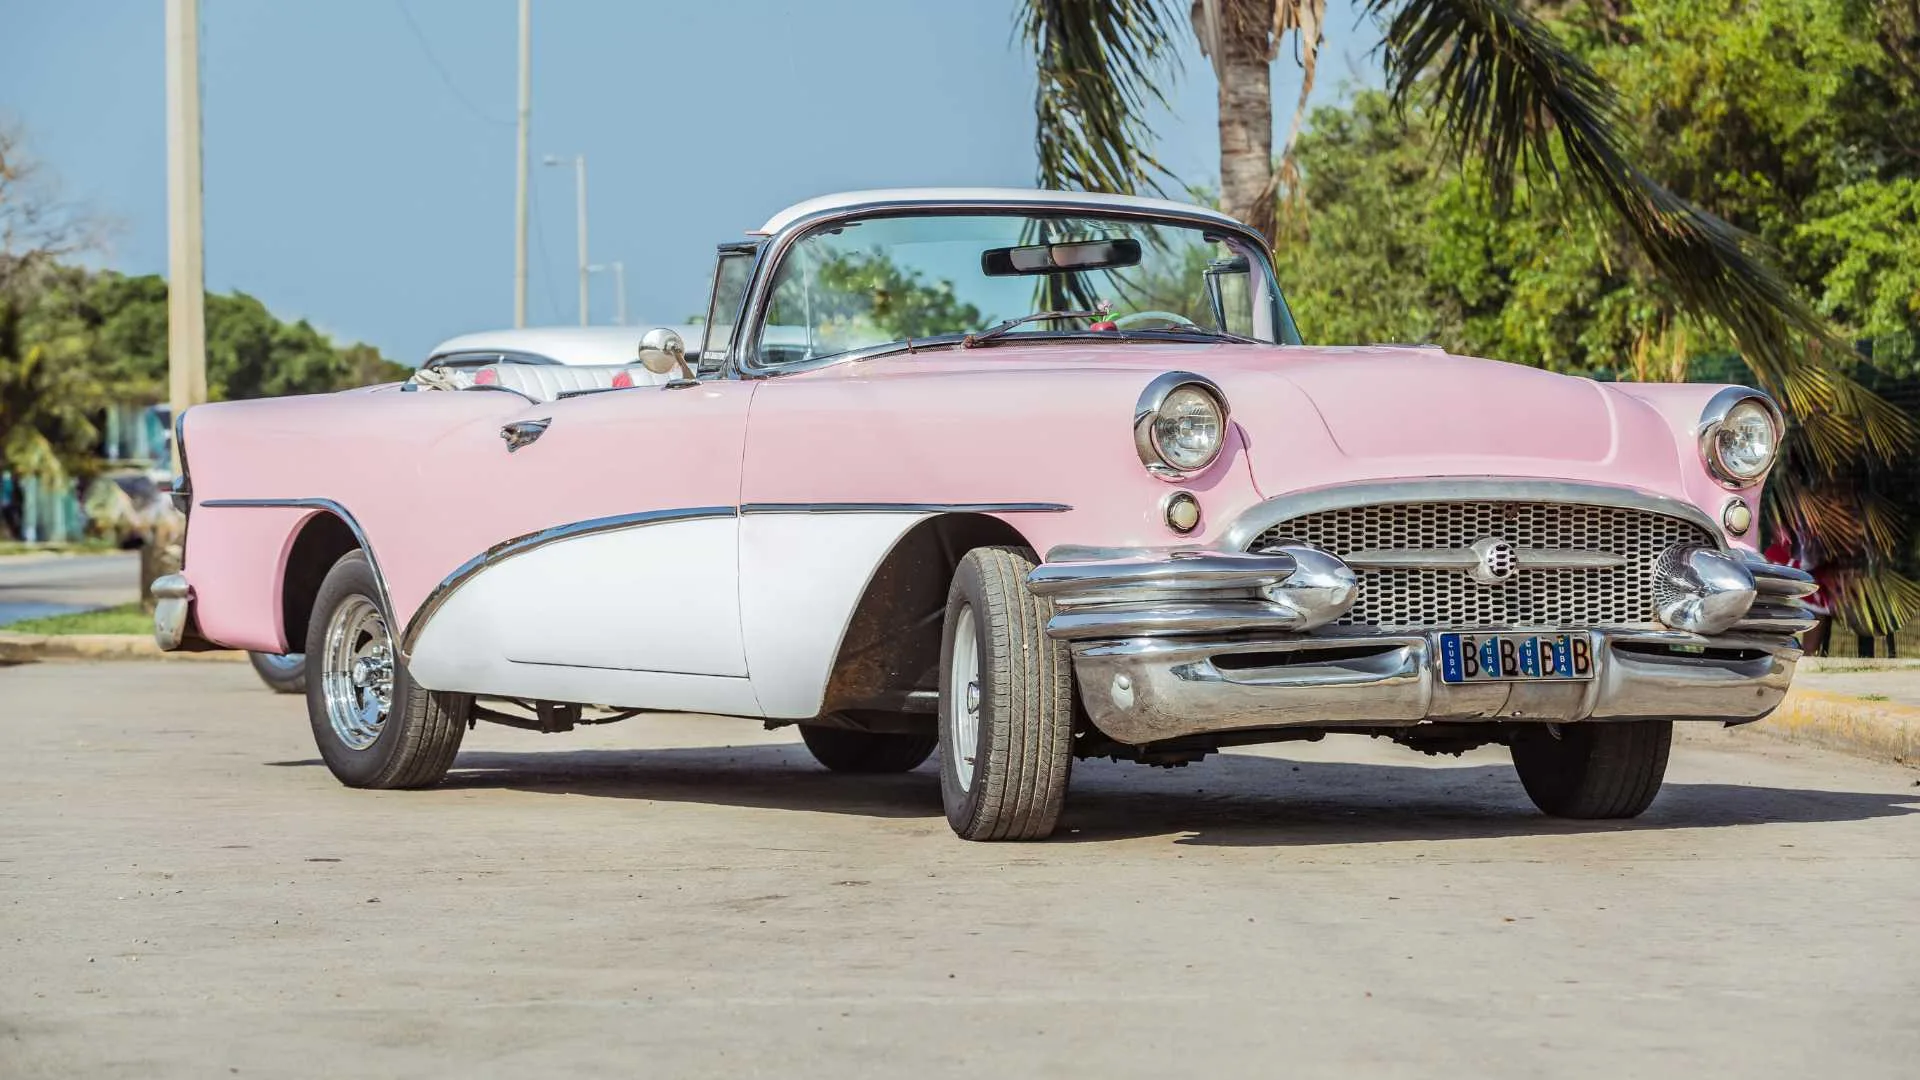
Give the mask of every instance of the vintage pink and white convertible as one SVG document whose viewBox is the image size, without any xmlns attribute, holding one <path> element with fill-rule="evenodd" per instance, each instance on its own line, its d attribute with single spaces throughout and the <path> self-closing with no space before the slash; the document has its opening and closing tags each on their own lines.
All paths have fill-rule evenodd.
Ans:
<svg viewBox="0 0 1920 1080">
<path fill-rule="evenodd" d="M 1077 756 L 1181 765 L 1222 747 L 1358 732 L 1434 753 L 1504 743 L 1533 802 L 1557 816 L 1633 817 L 1662 783 L 1673 720 L 1747 722 L 1768 714 L 1788 690 L 1814 582 L 1755 554 L 1757 501 L 1785 428 L 1766 395 L 1742 387 L 1602 383 L 1425 348 L 1303 346 L 1261 238 L 1221 213 L 1159 200 L 1034 191 L 910 190 L 831 196 L 796 205 L 720 251 L 703 345 L 685 358 L 676 334 L 651 332 L 630 377 L 550 396 L 537 379 L 434 379 L 319 396 L 197 406 L 179 420 L 185 470 L 175 499 L 190 510 L 184 573 L 155 585 L 162 646 L 306 652 L 310 721 L 326 764 L 349 786 L 417 788 L 443 777 L 471 720 L 557 731 L 655 709 L 794 723 L 821 764 L 847 772 L 913 769 L 937 748 L 948 821 L 967 839 L 1040 838 L 1054 829 Z"/>
</svg>

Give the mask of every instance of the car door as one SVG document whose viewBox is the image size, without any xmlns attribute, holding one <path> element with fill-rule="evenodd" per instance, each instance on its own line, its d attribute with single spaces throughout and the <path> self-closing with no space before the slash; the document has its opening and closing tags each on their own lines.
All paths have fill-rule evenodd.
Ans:
<svg viewBox="0 0 1920 1080">
<path fill-rule="evenodd" d="M 443 576 L 421 602 L 402 641 L 417 679 L 432 688 L 663 708 L 738 708 L 751 702 L 739 617 L 737 504 L 751 382 L 713 381 L 614 390 L 536 403 L 519 401 L 496 418 L 452 432 L 419 467 L 424 501 L 413 549 L 431 549 Z M 738 684 L 702 687 L 702 679 Z"/>
</svg>

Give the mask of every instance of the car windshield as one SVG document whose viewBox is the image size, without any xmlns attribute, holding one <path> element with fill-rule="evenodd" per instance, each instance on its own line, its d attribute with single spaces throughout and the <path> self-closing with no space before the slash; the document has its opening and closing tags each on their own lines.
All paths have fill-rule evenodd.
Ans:
<svg viewBox="0 0 1920 1080">
<path fill-rule="evenodd" d="M 1224 335 L 1294 345 L 1300 340 L 1263 251 L 1233 233 L 1177 220 L 1000 212 L 876 217 L 835 222 L 802 238 L 788 250 L 777 271 L 757 347 L 760 364 L 773 365 L 822 359 L 921 340 L 972 334 L 1041 312 L 1080 313 L 1025 322 L 993 336 L 997 342 L 1070 333 L 1111 335 L 1136 340 L 1217 339 Z"/>
</svg>

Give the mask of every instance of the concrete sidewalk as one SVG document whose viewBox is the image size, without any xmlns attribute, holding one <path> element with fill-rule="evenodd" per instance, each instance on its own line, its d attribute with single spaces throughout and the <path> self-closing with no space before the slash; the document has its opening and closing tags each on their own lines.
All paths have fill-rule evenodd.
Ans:
<svg viewBox="0 0 1920 1080">
<path fill-rule="evenodd" d="M 1737 730 L 1829 748 L 1876 760 L 1920 765 L 1920 661 L 1814 658 L 1803 662 L 1787 699 L 1776 712 L 1764 720 Z"/>
</svg>

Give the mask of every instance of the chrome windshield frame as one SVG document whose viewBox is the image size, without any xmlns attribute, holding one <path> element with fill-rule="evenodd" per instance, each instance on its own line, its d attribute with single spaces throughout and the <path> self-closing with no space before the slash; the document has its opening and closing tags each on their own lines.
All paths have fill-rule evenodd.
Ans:
<svg viewBox="0 0 1920 1080">
<path fill-rule="evenodd" d="M 1013 198 L 961 200 L 883 200 L 835 207 L 796 219 L 760 244 L 724 370 L 727 377 L 743 379 L 769 378 L 810 371 L 917 348 L 918 342 L 895 342 L 813 359 L 771 365 L 758 363 L 754 354 L 771 298 L 774 273 L 793 245 L 808 234 L 834 222 L 856 218 L 977 215 L 998 212 L 1059 216 L 1076 215 L 1166 223 L 1229 234 L 1261 255 L 1271 278 L 1278 284 L 1271 247 L 1260 234 L 1224 215 L 1196 206 L 1189 211 L 1119 207 L 1090 198 L 1084 202 L 1052 199 L 1045 201 Z M 1282 318 L 1289 325 L 1296 325 L 1282 293 L 1279 300 Z M 944 341 L 929 337 L 928 345 L 945 345 Z"/>
</svg>

